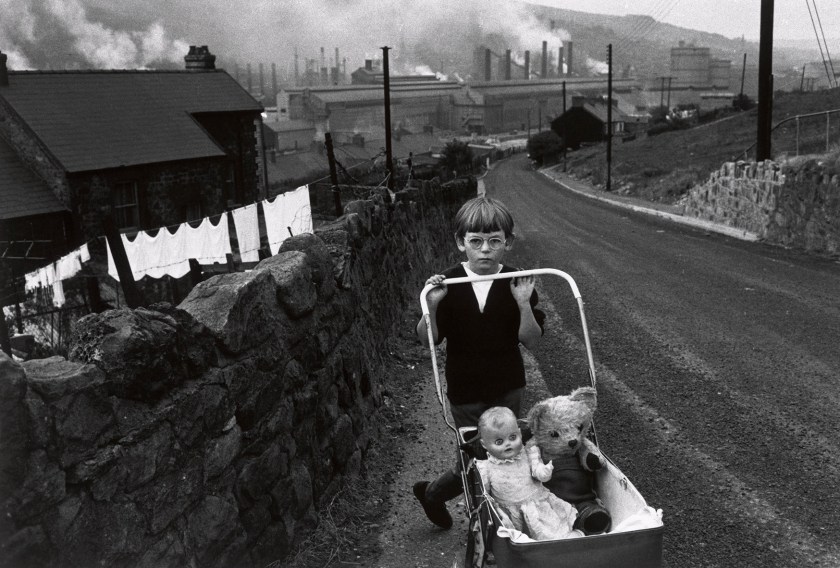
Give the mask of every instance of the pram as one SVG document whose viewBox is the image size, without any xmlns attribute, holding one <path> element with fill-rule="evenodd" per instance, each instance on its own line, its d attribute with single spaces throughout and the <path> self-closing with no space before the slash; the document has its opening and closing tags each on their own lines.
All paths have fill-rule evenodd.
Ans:
<svg viewBox="0 0 840 568">
<path fill-rule="evenodd" d="M 427 328 L 437 394 L 446 423 L 456 435 L 466 510 L 469 515 L 465 567 L 482 568 L 490 562 L 501 568 L 534 568 L 563 567 L 598 568 L 660 568 L 662 563 L 662 543 L 664 530 L 660 512 L 649 507 L 640 493 L 608 457 L 607 466 L 597 472 L 597 488 L 599 497 L 612 516 L 612 528 L 607 533 L 563 540 L 535 541 L 503 525 L 496 509 L 484 486 L 475 463 L 481 452 L 475 441 L 477 428 L 456 428 L 449 421 L 445 397 L 442 391 L 426 296 L 433 286 L 427 285 L 421 292 L 420 301 Z M 591 386 L 596 389 L 595 367 L 581 295 L 575 282 L 567 273 L 554 269 L 535 269 L 484 276 L 445 279 L 445 285 L 537 275 L 552 275 L 561 277 L 567 282 L 577 302 L 582 326 Z M 597 444 L 594 423 L 589 430 L 589 437 Z"/>
</svg>

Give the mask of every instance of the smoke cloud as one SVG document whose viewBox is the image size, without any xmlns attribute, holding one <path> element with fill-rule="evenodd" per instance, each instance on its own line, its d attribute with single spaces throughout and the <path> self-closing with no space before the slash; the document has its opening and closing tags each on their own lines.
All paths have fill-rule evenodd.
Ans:
<svg viewBox="0 0 840 568">
<path fill-rule="evenodd" d="M 545 40 L 554 51 L 569 35 L 560 29 L 551 30 L 533 16 L 533 5 L 502 0 L 421 0 L 393 2 L 365 0 L 153 0 L 0 0 L 0 50 L 8 55 L 10 69 L 144 68 L 182 68 L 189 45 L 207 45 L 217 57 L 217 66 L 230 69 L 237 64 L 276 63 L 281 72 L 293 69 L 296 48 L 301 69 L 307 60 L 321 62 L 321 47 L 325 47 L 325 66 L 333 66 L 336 46 L 348 72 L 362 65 L 365 58 L 380 59 L 383 45 L 391 47 L 390 58 L 394 73 L 409 73 L 421 66 L 431 72 L 469 74 L 475 47 L 482 44 L 503 53 L 506 48 L 520 54 L 527 50 L 537 54 Z"/>
</svg>

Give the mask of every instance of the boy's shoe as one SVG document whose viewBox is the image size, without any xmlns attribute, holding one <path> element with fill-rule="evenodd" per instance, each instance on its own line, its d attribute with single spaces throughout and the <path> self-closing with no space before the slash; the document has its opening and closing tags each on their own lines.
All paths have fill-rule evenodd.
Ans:
<svg viewBox="0 0 840 568">
<path fill-rule="evenodd" d="M 427 500 L 425 496 L 427 486 L 429 485 L 429 481 L 422 481 L 414 484 L 413 489 L 413 493 L 422 506 L 425 513 L 429 520 L 440 528 L 447 529 L 451 528 L 453 521 L 446 507 L 445 503 L 436 503 Z"/>
</svg>

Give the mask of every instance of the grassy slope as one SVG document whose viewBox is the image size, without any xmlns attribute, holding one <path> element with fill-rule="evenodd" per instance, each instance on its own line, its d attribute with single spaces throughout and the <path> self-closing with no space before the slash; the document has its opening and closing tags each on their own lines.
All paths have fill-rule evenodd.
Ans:
<svg viewBox="0 0 840 568">
<path fill-rule="evenodd" d="M 613 191 L 645 198 L 653 201 L 674 202 L 696 184 L 705 181 L 711 172 L 720 168 L 723 163 L 734 160 L 756 142 L 757 112 L 753 109 L 715 122 L 687 130 L 670 132 L 651 137 L 643 136 L 633 141 L 613 144 L 612 156 L 611 183 Z M 773 125 L 787 117 L 840 108 L 840 88 L 806 93 L 777 93 L 774 102 Z M 606 173 L 605 144 L 570 153 L 567 158 L 567 168 L 571 173 L 603 186 Z M 807 123 L 803 121 L 801 133 L 804 137 L 806 130 L 811 130 L 824 151 L 825 119 L 821 118 Z M 776 130 L 772 140 L 774 152 L 792 147 L 793 131 L 793 126 L 786 131 Z M 840 113 L 831 116 L 832 125 L 831 132 L 835 147 L 838 141 L 837 131 L 840 126 Z"/>
</svg>

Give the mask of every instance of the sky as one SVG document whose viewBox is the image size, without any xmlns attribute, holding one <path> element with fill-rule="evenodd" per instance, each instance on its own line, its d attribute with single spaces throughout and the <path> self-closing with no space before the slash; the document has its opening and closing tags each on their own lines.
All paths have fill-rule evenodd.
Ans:
<svg viewBox="0 0 840 568">
<path fill-rule="evenodd" d="M 761 0 L 525 0 L 531 3 L 578 11 L 616 15 L 639 14 L 652 16 L 659 21 L 691 29 L 720 34 L 730 38 L 744 37 L 749 40 L 758 40 L 760 36 L 760 26 Z M 818 32 L 820 20 L 826 38 L 840 39 L 840 0 L 774 0 L 774 39 L 801 39 L 817 41 L 809 12 L 810 6 Z"/>
<path fill-rule="evenodd" d="M 324 46 L 324 66 L 334 66 L 335 47 L 339 47 L 349 70 L 364 63 L 364 59 L 381 57 L 381 46 L 394 47 L 392 70 L 402 74 L 413 70 L 397 68 L 402 46 L 417 46 L 443 70 L 448 52 L 466 53 L 489 37 L 521 54 L 548 38 L 551 51 L 568 38 L 560 28 L 548 33 L 544 22 L 537 22 L 524 3 L 502 0 L 23 0 L 0 0 L 0 50 L 7 55 L 10 69 L 93 69 L 180 68 L 190 45 L 207 45 L 218 58 L 217 65 L 228 69 L 239 62 L 277 62 L 287 70 L 291 67 L 295 50 L 299 50 L 301 62 L 319 60 Z M 527 0 L 534 3 L 581 11 L 619 15 L 640 14 L 685 28 L 718 33 L 731 38 L 759 39 L 761 0 Z M 840 53 L 840 0 L 775 0 L 774 42 L 788 37 L 808 40 L 817 45 L 807 6 L 816 6 L 825 36 L 834 39 L 831 56 Z"/>
</svg>

